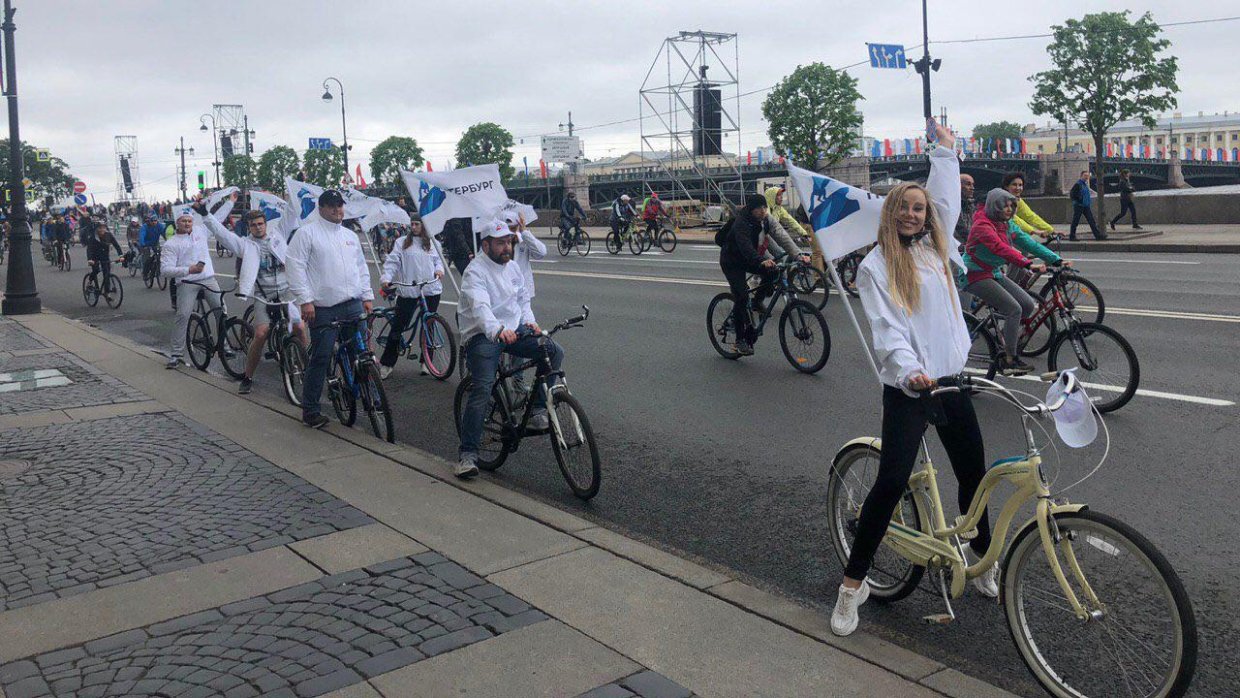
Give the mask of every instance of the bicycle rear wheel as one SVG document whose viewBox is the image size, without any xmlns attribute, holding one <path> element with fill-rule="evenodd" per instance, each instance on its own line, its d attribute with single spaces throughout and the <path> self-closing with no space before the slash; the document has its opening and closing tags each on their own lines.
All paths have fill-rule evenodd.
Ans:
<svg viewBox="0 0 1240 698">
<path fill-rule="evenodd" d="M 105 301 L 109 307 L 114 309 L 119 308 L 123 301 L 124 296 L 123 287 L 118 277 L 114 274 L 109 274 L 109 283 L 110 287 L 104 295 Z"/>
<path fill-rule="evenodd" d="M 672 253 L 676 248 L 678 243 L 678 239 L 674 231 L 670 230 L 664 230 L 659 233 L 657 241 L 659 248 L 665 253 Z"/>
<path fill-rule="evenodd" d="M 143 282 L 146 288 L 149 289 L 153 287 L 156 281 L 156 277 L 148 269 L 143 271 Z"/>
<path fill-rule="evenodd" d="M 877 479 L 881 454 L 880 449 L 870 444 L 858 444 L 846 448 L 836 455 L 829 476 L 827 492 L 829 531 L 833 548 L 842 567 L 847 566 L 857 531 L 862 506 Z M 914 591 L 925 572 L 925 568 L 915 564 L 886 545 L 880 545 L 874 556 L 871 567 L 866 577 L 873 598 L 885 602 L 893 602 L 906 597 Z M 906 488 L 892 516 L 892 523 L 917 531 L 922 531 L 917 503 L 910 490 Z"/>
<path fill-rule="evenodd" d="M 734 300 L 731 293 L 725 292 L 717 295 L 711 302 L 708 308 L 707 319 L 707 330 L 710 341 L 715 350 L 725 358 L 735 360 L 742 355 L 735 350 L 735 345 L 739 338 L 738 332 L 733 319 Z"/>
<path fill-rule="evenodd" d="M 1066 329 L 1058 334 L 1051 346 L 1047 357 L 1048 370 L 1054 371 L 1077 368 L 1077 376 L 1084 384 L 1096 408 L 1103 413 L 1114 411 L 1127 404 L 1136 393 L 1140 380 L 1140 368 L 1137 356 L 1128 341 L 1119 333 L 1105 325 L 1090 323 L 1083 323 Z M 1101 398 L 1098 393 L 1111 397 Z"/>
<path fill-rule="evenodd" d="M 339 422 L 344 426 L 352 426 L 356 419 L 357 403 L 356 398 L 345 378 L 345 368 L 333 358 L 332 363 L 332 369 L 327 381 L 327 391 L 335 413 Z"/>
<path fill-rule="evenodd" d="M 564 478 L 576 497 L 588 501 L 598 493 L 601 482 L 601 465 L 597 447 L 591 426 L 579 402 L 564 388 L 552 390 L 551 400 L 554 419 L 550 436 L 554 453 Z"/>
<path fill-rule="evenodd" d="M 557 247 L 558 251 L 561 256 L 567 256 L 571 249 L 571 240 L 562 230 L 557 239 Z"/>
<path fill-rule="evenodd" d="M 479 468 L 488 471 L 495 471 L 503 465 L 510 450 L 507 435 L 509 419 L 508 411 L 497 383 L 492 392 L 490 406 L 484 422 L 479 447 L 477 464 Z M 459 384 L 454 397 L 454 414 L 458 437 L 461 433 L 461 422 L 473 383 L 472 377 L 466 377 Z"/>
<path fill-rule="evenodd" d="M 219 350 L 221 363 L 226 373 L 233 378 L 239 380 L 244 378 L 244 371 L 249 347 L 254 335 L 252 325 L 238 318 L 229 318 L 225 324 L 223 341 L 220 345 Z"/>
<path fill-rule="evenodd" d="M 1019 532 L 1007 554 L 1001 586 L 1003 603 L 1014 645 L 1037 681 L 1052 695 L 1062 698 L 1102 696 L 1168 697 L 1185 695 L 1194 674 L 1197 656 L 1197 632 L 1194 614 L 1187 593 L 1171 565 L 1148 540 L 1120 520 L 1089 510 L 1054 515 L 1062 540 L 1055 552 L 1079 601 L 1093 614 L 1087 621 L 1077 618 L 1048 562 L 1036 522 Z M 1080 579 L 1067 563 L 1067 546 L 1098 603 L 1091 605 Z"/>
<path fill-rule="evenodd" d="M 216 343 L 209 327 L 208 320 L 201 315 L 193 314 L 190 318 L 187 328 L 186 345 L 188 354 L 192 364 L 201 371 L 205 371 L 210 363 L 212 356 L 216 351 Z"/>
<path fill-rule="evenodd" d="M 608 233 L 605 238 L 605 247 L 608 253 L 615 255 L 619 253 L 623 247 L 623 243 L 619 235 L 614 231 Z"/>
<path fill-rule="evenodd" d="M 421 344 L 422 360 L 428 372 L 437 379 L 442 381 L 451 376 L 455 366 L 457 355 L 457 344 L 455 335 L 445 319 L 438 315 L 428 315 L 421 335 Z"/>
<path fill-rule="evenodd" d="M 576 243 L 577 254 L 580 256 L 585 256 L 589 254 L 591 247 L 591 240 L 589 234 L 584 231 L 579 232 L 580 237 Z"/>
<path fill-rule="evenodd" d="M 286 336 L 282 342 L 281 361 L 282 378 L 286 396 L 292 405 L 300 407 L 303 388 L 306 362 L 305 348 L 292 336 Z"/>
<path fill-rule="evenodd" d="M 966 362 L 966 370 L 976 375 L 982 375 L 988 380 L 993 380 L 998 370 L 999 356 L 998 343 L 988 326 L 979 320 L 976 316 L 966 312 L 964 316 L 966 327 L 972 342 Z"/>
<path fill-rule="evenodd" d="M 362 405 L 368 417 L 373 433 L 378 437 L 390 443 L 395 443 L 395 439 L 392 415 L 385 391 L 372 361 L 367 357 L 359 363 L 358 383 L 361 393 Z"/>
<path fill-rule="evenodd" d="M 802 373 L 811 374 L 818 372 L 825 366 L 830 356 L 831 342 L 829 328 L 824 317 L 813 305 L 804 300 L 797 299 L 787 305 L 780 316 L 779 333 L 781 347 L 786 358 L 793 367 Z"/>
</svg>

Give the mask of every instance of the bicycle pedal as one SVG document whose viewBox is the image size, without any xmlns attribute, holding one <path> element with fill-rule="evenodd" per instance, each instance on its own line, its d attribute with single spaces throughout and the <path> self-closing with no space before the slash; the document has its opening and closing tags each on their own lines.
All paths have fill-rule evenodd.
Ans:
<svg viewBox="0 0 1240 698">
<path fill-rule="evenodd" d="M 978 535 L 978 529 L 975 527 L 959 534 L 958 533 L 960 539 L 966 541 L 973 541 Z M 956 517 L 954 525 L 959 526 L 966 522 L 966 516 L 961 515 Z"/>
<path fill-rule="evenodd" d="M 923 617 L 923 621 L 929 624 L 946 625 L 951 623 L 954 621 L 954 617 L 950 614 L 946 613 L 939 613 L 937 614 L 931 614 Z"/>
</svg>

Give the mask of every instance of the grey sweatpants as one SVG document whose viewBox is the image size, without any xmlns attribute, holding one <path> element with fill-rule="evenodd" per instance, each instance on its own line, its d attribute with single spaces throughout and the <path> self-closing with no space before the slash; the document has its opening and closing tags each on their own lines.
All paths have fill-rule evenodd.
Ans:
<svg viewBox="0 0 1240 698">
<path fill-rule="evenodd" d="M 1020 318 L 1033 315 L 1037 307 L 1036 301 L 1023 289 L 1005 275 L 998 278 L 990 278 L 977 281 L 968 285 L 965 291 L 976 296 L 992 308 L 996 315 L 1003 319 L 1003 336 L 1006 353 L 1010 358 L 1016 355 L 1021 329 Z"/>
<path fill-rule="evenodd" d="M 195 307 L 198 294 L 202 289 L 192 283 L 181 283 L 177 298 L 175 322 L 170 340 L 171 347 L 169 356 L 179 358 L 183 357 L 185 349 L 187 328 Z M 210 308 L 221 307 L 220 297 L 219 293 L 205 293 L 204 298 Z M 194 280 L 215 291 L 220 291 L 219 287 L 214 277 Z M 215 322 L 216 318 L 212 316 L 208 322 Z M 212 327 L 213 333 L 216 328 Z"/>
</svg>

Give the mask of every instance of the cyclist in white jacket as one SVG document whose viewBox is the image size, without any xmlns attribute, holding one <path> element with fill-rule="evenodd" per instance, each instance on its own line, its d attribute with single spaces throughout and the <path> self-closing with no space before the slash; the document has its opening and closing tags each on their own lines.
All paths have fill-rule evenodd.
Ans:
<svg viewBox="0 0 1240 698">
<path fill-rule="evenodd" d="M 504 212 L 504 220 L 510 232 L 517 236 L 513 262 L 521 272 L 531 300 L 535 297 L 535 287 L 532 260 L 542 260 L 547 254 L 547 246 L 541 241 L 526 227 L 525 222 L 519 214 L 513 211 Z"/>
<path fill-rule="evenodd" d="M 195 282 L 215 291 L 219 291 L 208 245 L 208 232 L 197 216 L 189 209 L 182 209 L 175 221 L 176 234 L 164 244 L 161 256 L 161 274 L 173 282 Z M 174 298 L 176 318 L 170 340 L 170 352 L 166 368 L 175 369 L 181 364 L 186 342 L 186 333 L 200 288 L 189 284 L 180 294 L 174 293 Z M 201 218 L 216 220 L 227 216 L 233 206 L 230 200 L 214 213 Z M 204 293 L 204 298 L 211 308 L 222 307 L 220 296 L 215 293 Z"/>
<path fill-rule="evenodd" d="M 430 312 L 437 312 L 442 293 L 443 264 L 418 214 L 411 212 L 409 232 L 394 245 L 393 249 L 387 256 L 379 278 L 386 296 L 394 293 L 397 297 L 395 314 L 391 322 L 386 346 L 380 360 L 380 376 L 385 379 L 391 374 L 400 354 L 401 336 L 419 308 L 418 297 L 424 297 Z M 402 284 L 417 284 L 432 282 L 421 288 L 402 286 L 392 286 L 393 281 Z M 428 357 L 421 356 L 421 375 L 427 375 L 426 361 Z"/>
</svg>

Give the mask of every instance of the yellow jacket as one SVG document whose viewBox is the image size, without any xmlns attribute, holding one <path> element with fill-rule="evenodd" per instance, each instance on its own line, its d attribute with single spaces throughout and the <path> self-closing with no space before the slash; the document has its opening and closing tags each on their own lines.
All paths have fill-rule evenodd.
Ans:
<svg viewBox="0 0 1240 698">
<path fill-rule="evenodd" d="M 780 192 L 779 187 L 770 187 L 765 190 L 764 195 L 768 204 L 768 215 L 773 216 L 790 235 L 799 236 L 805 236 L 806 232 L 796 219 L 781 205 L 777 203 L 777 198 Z"/>
<path fill-rule="evenodd" d="M 1028 234 L 1043 233 L 1051 233 L 1054 231 L 1053 227 L 1035 213 L 1029 205 L 1023 199 L 1018 199 L 1017 209 L 1013 220 L 1022 231 Z"/>
</svg>

